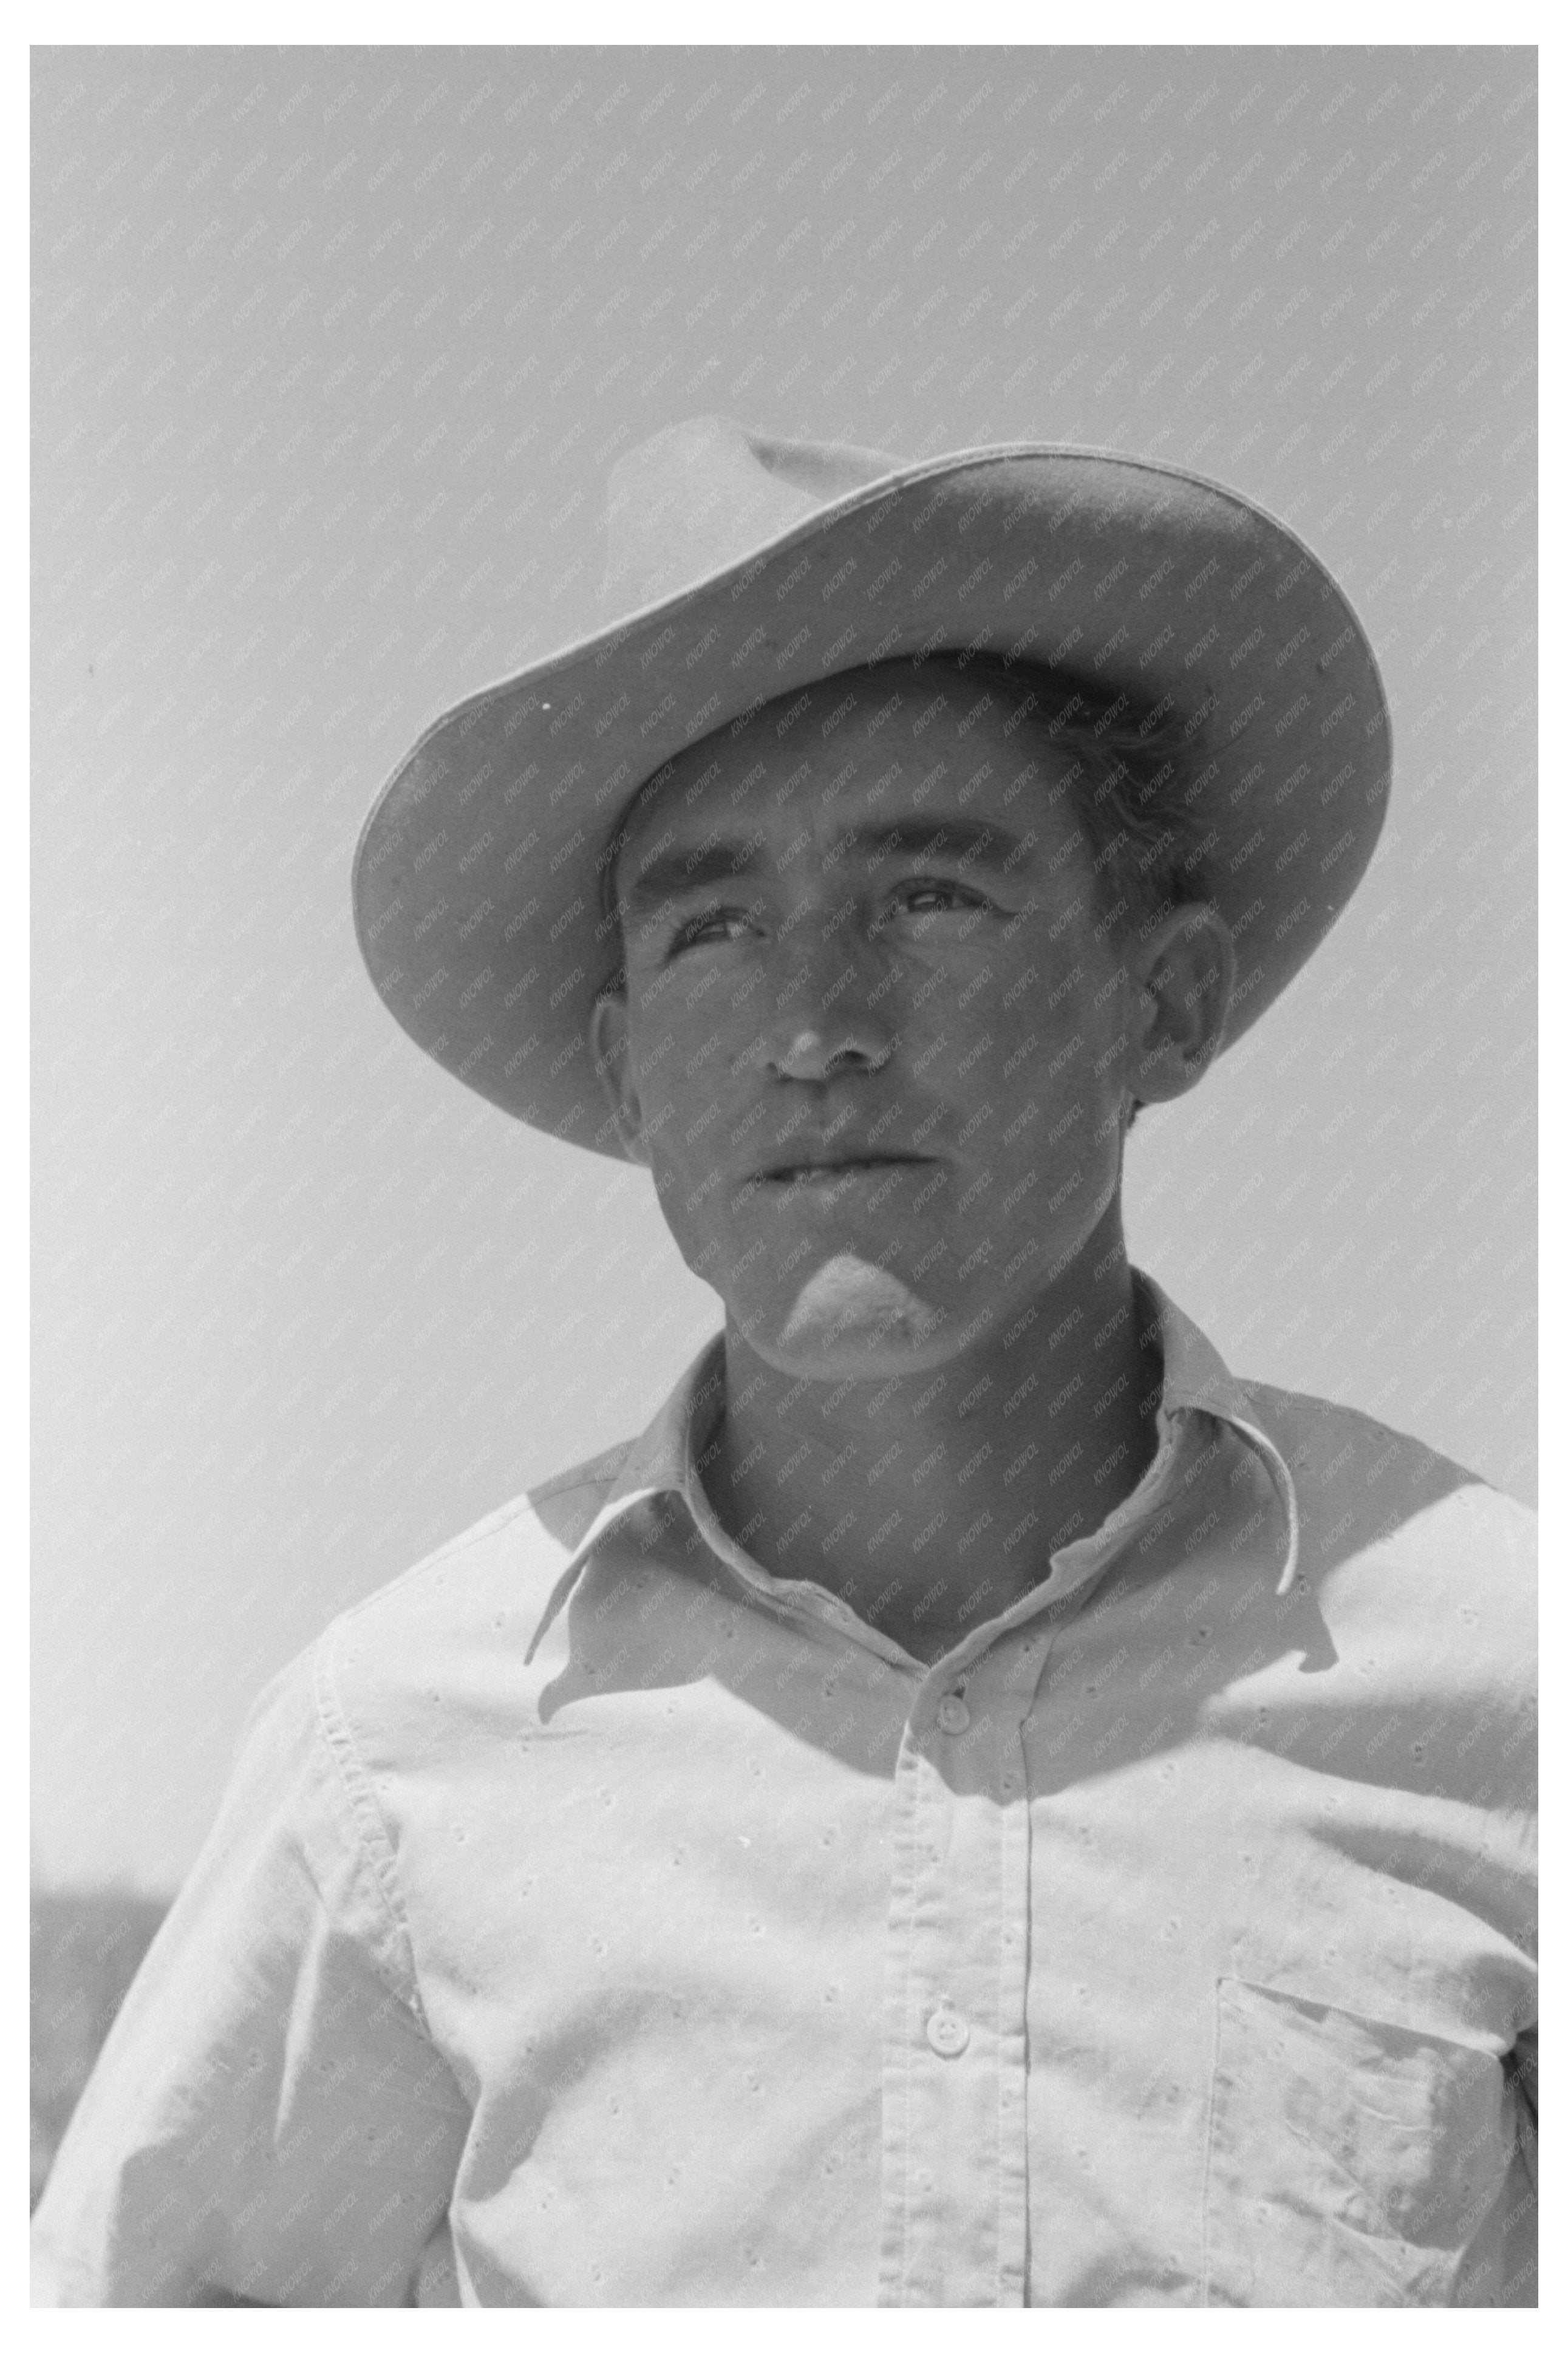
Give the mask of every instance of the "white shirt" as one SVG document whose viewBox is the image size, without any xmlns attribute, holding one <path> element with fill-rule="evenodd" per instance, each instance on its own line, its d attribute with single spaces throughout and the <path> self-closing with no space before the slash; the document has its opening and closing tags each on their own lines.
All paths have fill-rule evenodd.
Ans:
<svg viewBox="0 0 1568 2353">
<path fill-rule="evenodd" d="M 40 2301 L 76 2304 L 784 2306 L 1440 2305 L 1534 2302 L 1532 1514 L 1439 1455 L 1346 1408 L 1234 1379 L 1196 1327 L 1144 1276 L 1165 1355 L 1157 1453 L 1139 1486 L 1025 1599 L 926 1666 L 810 1580 L 771 1578 L 719 1528 L 694 1468 L 722 1399 L 722 1342 L 705 1351 L 643 1436 L 514 1502 L 339 1620 L 260 1700 L 214 1831 L 133 1989 L 68 2136 L 35 2223 Z"/>
</svg>

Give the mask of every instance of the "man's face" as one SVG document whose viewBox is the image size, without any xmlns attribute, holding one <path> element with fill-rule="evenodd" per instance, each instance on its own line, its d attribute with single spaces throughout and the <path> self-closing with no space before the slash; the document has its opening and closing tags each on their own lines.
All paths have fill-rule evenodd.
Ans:
<svg viewBox="0 0 1568 2353">
<path fill-rule="evenodd" d="M 1112 931 L 1097 939 L 1091 871 L 1062 778 L 1029 726 L 961 681 L 891 665 L 874 681 L 833 680 L 760 713 L 744 732 L 696 744 L 637 808 L 619 866 L 627 996 L 604 1006 L 596 1041 L 611 1061 L 624 1134 L 652 1171 L 664 1216 L 688 1264 L 717 1290 L 747 1344 L 778 1370 L 810 1378 L 880 1377 L 933 1367 L 1015 1322 L 1033 1295 L 1087 1244 L 1117 1194 L 1135 987 Z"/>
</svg>

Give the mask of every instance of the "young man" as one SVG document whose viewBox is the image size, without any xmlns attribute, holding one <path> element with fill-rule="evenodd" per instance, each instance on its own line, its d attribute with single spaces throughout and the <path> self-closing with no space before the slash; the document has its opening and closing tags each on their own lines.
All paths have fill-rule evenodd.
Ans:
<svg viewBox="0 0 1568 2353">
<path fill-rule="evenodd" d="M 1142 464 L 1029 448 L 904 467 L 871 453 L 768 442 L 708 419 L 665 434 L 617 470 L 610 607 L 634 617 L 450 715 L 416 750 L 372 813 L 355 871 L 361 937 L 377 987 L 426 1050 L 518 1117 L 648 1166 L 676 1244 L 723 1298 L 726 1323 L 644 1435 L 506 1507 L 334 1625 L 260 1704 L 216 1830 L 123 2011 L 37 2218 L 43 2296 L 74 2304 L 1439 2305 L 1533 2302 L 1531 1515 L 1457 1466 L 1351 1410 L 1240 1380 L 1124 1248 L 1118 1189 L 1135 1108 L 1183 1094 L 1300 968 L 1365 870 L 1387 795 L 1387 716 L 1365 640 L 1323 570 L 1281 529 L 1229 494 Z"/>
</svg>

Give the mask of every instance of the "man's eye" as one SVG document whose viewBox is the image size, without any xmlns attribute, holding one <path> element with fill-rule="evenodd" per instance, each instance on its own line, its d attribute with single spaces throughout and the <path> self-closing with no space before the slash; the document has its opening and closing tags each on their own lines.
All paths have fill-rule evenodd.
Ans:
<svg viewBox="0 0 1568 2353">
<path fill-rule="evenodd" d="M 927 916 L 976 906 L 979 902 L 975 894 L 950 881 L 924 878 L 903 884 L 895 895 L 895 904 L 902 911 L 918 916 Z"/>
<path fill-rule="evenodd" d="M 672 944 L 672 955 L 691 947 L 720 943 L 735 938 L 747 925 L 748 919 L 744 909 L 717 908 L 705 911 L 688 919 L 678 930 Z"/>
</svg>

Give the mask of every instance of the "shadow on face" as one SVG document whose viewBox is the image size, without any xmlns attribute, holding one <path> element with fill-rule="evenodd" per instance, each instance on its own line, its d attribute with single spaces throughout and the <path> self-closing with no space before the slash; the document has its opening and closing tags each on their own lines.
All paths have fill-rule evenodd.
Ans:
<svg viewBox="0 0 1568 2353">
<path fill-rule="evenodd" d="M 781 1371 L 815 1378 L 874 1377 L 936 1366 L 991 1332 L 1086 1249 L 1116 1198 L 1130 1079 L 1147 1020 L 1141 972 L 1098 909 L 1091 856 L 1074 807 L 1070 763 L 992 692 L 957 673 L 892 664 L 821 682 L 678 757 L 644 793 L 628 823 L 616 879 L 625 951 L 625 995 L 601 1003 L 596 1038 L 626 1145 L 652 1169 L 666 1219 L 689 1266 L 719 1292 L 746 1343 Z"/>
</svg>

